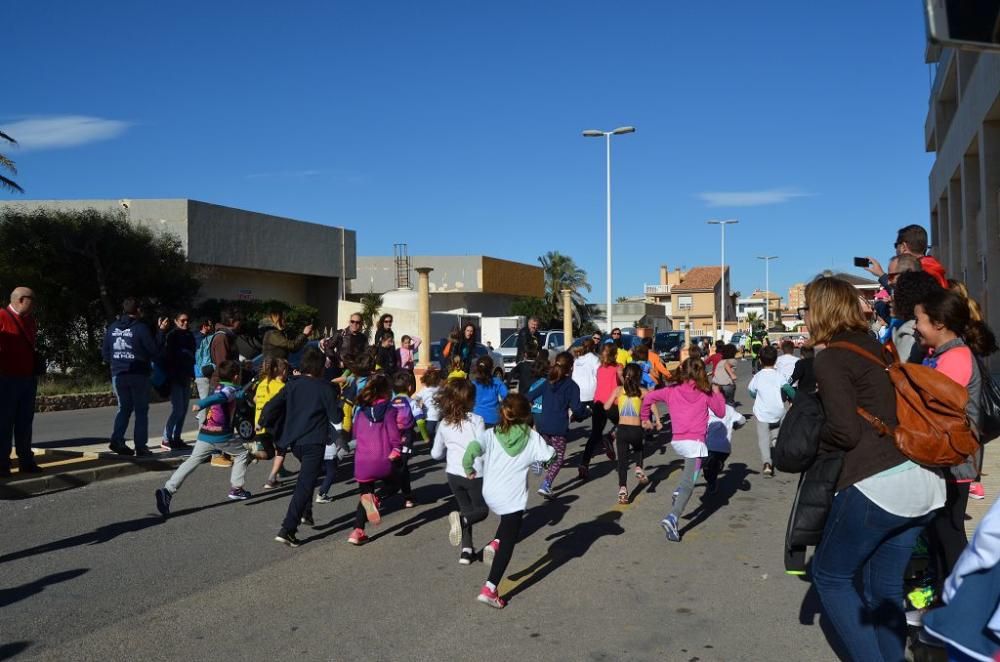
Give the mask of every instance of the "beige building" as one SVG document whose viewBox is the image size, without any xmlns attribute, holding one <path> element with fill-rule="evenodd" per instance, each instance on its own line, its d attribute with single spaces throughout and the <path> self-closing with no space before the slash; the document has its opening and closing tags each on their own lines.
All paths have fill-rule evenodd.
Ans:
<svg viewBox="0 0 1000 662">
<path fill-rule="evenodd" d="M 963 280 L 982 308 L 988 325 L 994 329 L 1000 329 L 1000 54 L 959 51 L 929 45 L 926 60 L 937 65 L 925 126 L 926 151 L 937 153 L 929 178 L 930 236 L 934 254 L 944 265 L 949 276 Z M 998 292 L 996 304 L 992 301 L 991 291 Z"/>
<path fill-rule="evenodd" d="M 685 272 L 678 269 L 670 273 L 665 266 L 661 268 L 661 280 L 665 280 L 670 296 L 670 308 L 668 312 L 673 324 L 673 328 L 689 330 L 694 334 L 714 335 L 720 325 L 722 314 L 720 297 L 722 285 L 721 272 L 719 266 L 705 266 L 692 268 Z M 725 316 L 727 332 L 738 330 L 735 307 L 732 298 L 729 293 L 731 277 L 727 266 L 725 279 L 726 293 L 724 298 L 726 306 Z"/>
<path fill-rule="evenodd" d="M 805 289 L 806 287 L 804 283 L 798 283 L 790 286 L 788 293 L 788 309 L 793 312 L 805 306 Z"/>
</svg>

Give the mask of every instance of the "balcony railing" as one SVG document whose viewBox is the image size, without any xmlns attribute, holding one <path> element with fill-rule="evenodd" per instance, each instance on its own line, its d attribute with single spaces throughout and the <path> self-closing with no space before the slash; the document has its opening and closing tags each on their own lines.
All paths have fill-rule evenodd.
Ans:
<svg viewBox="0 0 1000 662">
<path fill-rule="evenodd" d="M 644 285 L 644 294 L 670 294 L 671 289 L 670 285 L 657 284 L 655 285 Z"/>
</svg>

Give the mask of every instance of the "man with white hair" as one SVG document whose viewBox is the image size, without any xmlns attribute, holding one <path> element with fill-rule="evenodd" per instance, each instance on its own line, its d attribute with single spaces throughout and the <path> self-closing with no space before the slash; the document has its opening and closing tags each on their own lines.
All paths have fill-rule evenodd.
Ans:
<svg viewBox="0 0 1000 662">
<path fill-rule="evenodd" d="M 16 287 L 11 294 L 9 305 L 0 312 L 0 471 L 0 477 L 11 476 L 10 458 L 13 442 L 16 452 L 20 473 L 38 473 L 43 470 L 34 462 L 31 446 L 32 427 L 37 386 L 36 363 L 37 322 L 31 313 L 34 305 L 34 292 L 26 287 Z"/>
</svg>

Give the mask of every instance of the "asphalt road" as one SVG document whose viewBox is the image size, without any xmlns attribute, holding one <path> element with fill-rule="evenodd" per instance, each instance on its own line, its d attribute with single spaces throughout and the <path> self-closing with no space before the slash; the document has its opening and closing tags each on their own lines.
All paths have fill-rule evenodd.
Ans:
<svg viewBox="0 0 1000 662">
<path fill-rule="evenodd" d="M 287 505 L 289 490 L 259 491 L 267 470 L 260 464 L 250 467 L 248 486 L 256 495 L 246 502 L 227 502 L 228 470 L 202 465 L 173 499 L 173 516 L 164 522 L 156 513 L 152 491 L 168 477 L 165 473 L 141 474 L 25 501 L 0 502 L 5 535 L 0 540 L 0 659 L 89 660 L 269 659 L 462 660 L 476 659 L 561 660 L 836 660 L 821 630 L 817 602 L 806 581 L 783 574 L 782 539 L 796 476 L 761 477 L 753 430 L 751 425 L 736 433 L 733 452 L 718 495 L 701 502 L 699 487 L 688 508 L 681 543 L 667 543 L 659 524 L 681 472 L 676 455 L 659 439 L 646 464 L 653 481 L 627 506 L 617 506 L 614 468 L 603 456 L 593 464 L 591 481 L 580 483 L 572 459 L 556 481 L 557 499 L 547 502 L 532 493 L 524 532 L 500 590 L 511 599 L 506 610 L 494 611 L 474 600 L 488 572 L 483 564 L 458 565 L 458 550 L 447 543 L 447 513 L 453 508 L 442 467 L 422 450 L 412 461 L 417 508 L 402 511 L 399 499 L 387 502 L 382 526 L 368 528 L 373 541 L 358 549 L 346 543 L 357 498 L 349 467 L 338 478 L 336 502 L 315 505 L 317 527 L 299 529 L 305 544 L 293 550 L 272 541 Z M 498 520 L 493 516 L 475 530 L 476 545 L 489 541 Z M 573 457 L 582 449 L 579 441 L 569 444 Z"/>
<path fill-rule="evenodd" d="M 36 413 L 33 428 L 33 446 L 41 448 L 69 448 L 109 442 L 116 411 L 116 407 L 103 407 L 99 408 L 66 411 Z M 151 404 L 149 412 L 149 436 L 150 446 L 157 446 L 162 436 L 162 432 L 170 412 L 169 402 Z M 189 413 L 185 421 L 185 431 L 197 432 L 197 424 L 194 415 Z M 131 445 L 133 427 L 130 423 L 126 437 Z"/>
</svg>

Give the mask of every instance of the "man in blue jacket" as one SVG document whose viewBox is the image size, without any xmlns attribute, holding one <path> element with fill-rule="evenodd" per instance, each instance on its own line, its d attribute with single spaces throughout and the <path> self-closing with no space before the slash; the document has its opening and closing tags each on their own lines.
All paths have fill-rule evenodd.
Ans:
<svg viewBox="0 0 1000 662">
<path fill-rule="evenodd" d="M 102 353 L 105 362 L 111 365 L 112 385 L 119 404 L 109 447 L 112 451 L 120 455 L 145 457 L 153 454 L 148 448 L 148 419 L 151 361 L 157 358 L 161 348 L 149 327 L 140 319 L 142 312 L 138 300 L 130 297 L 123 302 L 123 315 L 110 325 L 105 336 Z M 135 414 L 134 435 L 134 451 L 125 444 L 125 435 L 133 410 Z M 169 318 L 160 318 L 159 329 L 165 331 L 169 324 Z"/>
</svg>

